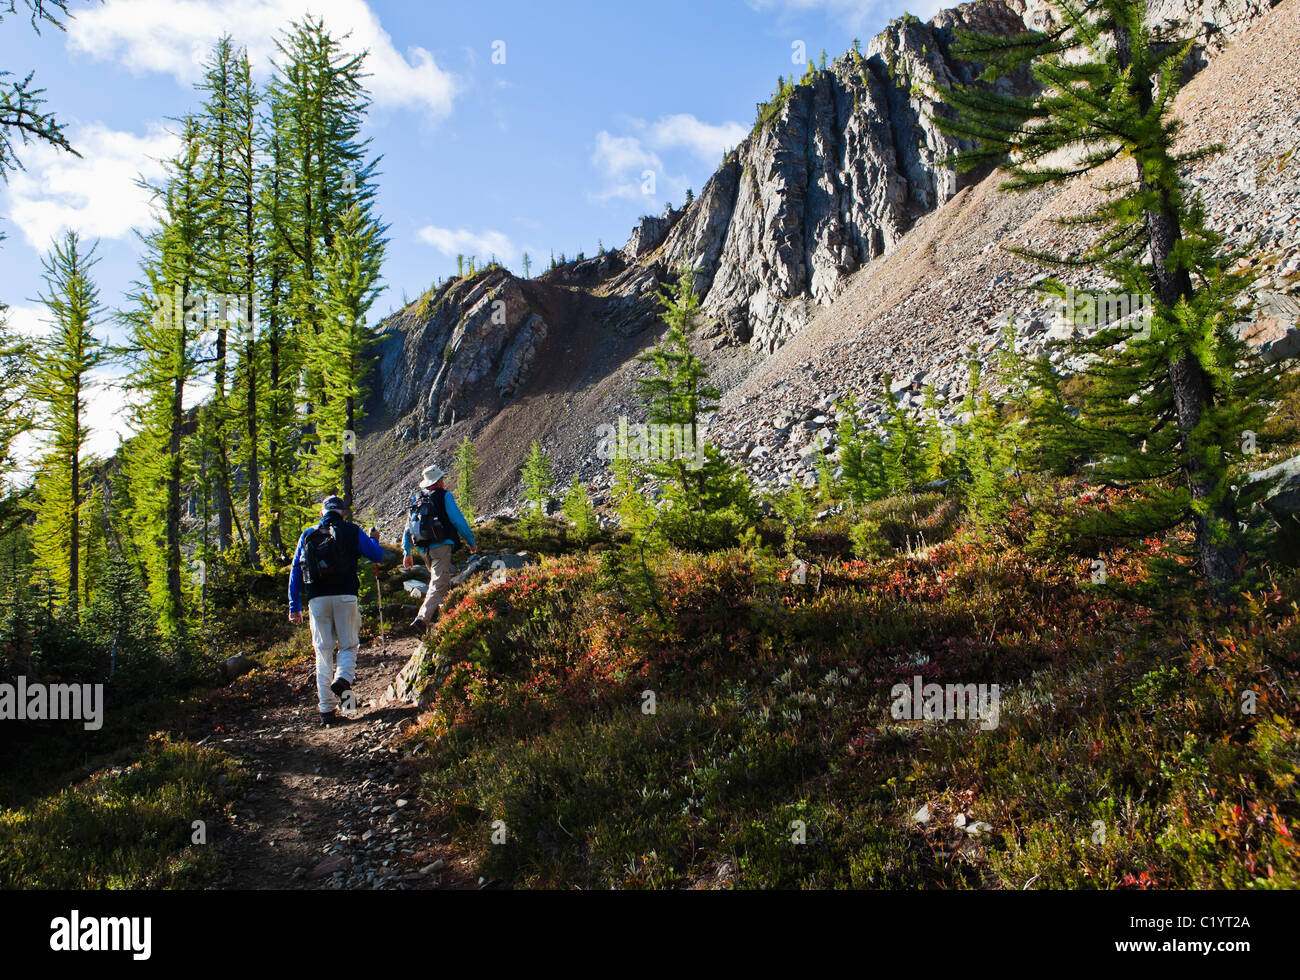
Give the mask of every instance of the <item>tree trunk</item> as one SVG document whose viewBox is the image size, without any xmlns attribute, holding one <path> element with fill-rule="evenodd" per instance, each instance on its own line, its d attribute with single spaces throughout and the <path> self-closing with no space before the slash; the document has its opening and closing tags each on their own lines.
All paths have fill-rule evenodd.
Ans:
<svg viewBox="0 0 1300 980">
<path fill-rule="evenodd" d="M 1207 409 L 1213 406 L 1216 396 L 1213 381 L 1190 350 L 1169 363 L 1169 372 L 1177 420 L 1181 436 L 1182 464 L 1195 510 L 1193 521 L 1201 569 L 1217 592 L 1240 579 L 1244 555 L 1237 532 L 1238 525 L 1235 499 L 1227 493 L 1211 506 L 1208 502 L 1218 492 L 1219 474 L 1192 449 L 1191 436 Z M 1170 269 L 1170 258 L 1182 239 L 1179 217 L 1167 187 L 1153 188 L 1148 181 L 1146 166 L 1151 155 L 1159 155 L 1164 165 L 1164 147 L 1155 147 L 1137 155 L 1135 162 L 1137 180 L 1142 193 L 1156 192 L 1160 207 L 1144 212 L 1153 268 L 1153 287 L 1160 305 L 1172 310 L 1181 299 L 1193 299 L 1195 289 L 1185 268 Z M 1151 79 L 1136 71 L 1131 74 L 1132 90 L 1144 115 L 1152 110 L 1154 96 Z M 1116 46 L 1119 65 L 1126 69 L 1132 62 L 1130 39 L 1125 31 L 1116 31 Z M 1228 528 L 1227 536 L 1216 535 L 1216 529 Z"/>
<path fill-rule="evenodd" d="M 167 589 L 170 625 L 178 635 L 182 633 L 184 612 L 181 576 L 181 523 L 182 429 L 184 417 L 184 382 L 187 347 L 186 319 L 183 308 L 174 329 L 178 342 L 177 350 L 178 358 L 174 380 L 170 418 L 169 449 L 169 468 L 166 489 L 167 496 L 165 525 Z M 185 644 L 181 643 L 178 648 L 183 663 L 187 660 L 188 654 Z M 188 291 L 188 281 L 181 295 Z"/>
<path fill-rule="evenodd" d="M 70 460 L 70 488 L 71 504 L 70 527 L 69 580 L 69 600 L 74 621 L 80 621 L 80 531 L 79 520 L 81 508 L 80 491 L 80 416 L 79 409 L 81 388 L 79 379 L 74 383 L 73 416 L 73 445 Z"/>
</svg>

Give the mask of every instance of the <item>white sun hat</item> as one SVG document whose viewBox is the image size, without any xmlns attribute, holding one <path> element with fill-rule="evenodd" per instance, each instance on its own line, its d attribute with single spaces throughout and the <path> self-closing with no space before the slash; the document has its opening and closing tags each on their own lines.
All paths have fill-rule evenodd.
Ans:
<svg viewBox="0 0 1300 980">
<path fill-rule="evenodd" d="M 446 476 L 446 471 L 436 465 L 432 465 L 423 470 L 423 478 L 420 485 L 421 489 L 428 489 L 434 486 Z"/>
</svg>

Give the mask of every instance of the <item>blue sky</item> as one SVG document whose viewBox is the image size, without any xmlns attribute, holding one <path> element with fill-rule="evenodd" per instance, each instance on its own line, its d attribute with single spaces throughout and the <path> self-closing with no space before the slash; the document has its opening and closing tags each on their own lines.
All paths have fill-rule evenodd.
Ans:
<svg viewBox="0 0 1300 980">
<path fill-rule="evenodd" d="M 263 79 L 277 28 L 311 10 L 358 49 L 368 49 L 374 105 L 366 131 L 382 159 L 378 211 L 391 226 L 384 292 L 375 308 L 375 319 L 455 269 L 456 252 L 497 257 L 519 272 L 524 251 L 543 269 L 553 251 L 569 255 L 624 244 L 638 216 L 682 203 L 687 186 L 699 190 L 721 158 L 750 129 L 757 102 L 770 95 L 778 75 L 790 75 L 793 42 L 803 41 L 811 57 L 825 48 L 833 57 L 907 10 L 929 17 L 938 4 L 841 0 L 662 0 L 658 2 L 404 2 L 381 0 L 73 0 L 67 33 L 46 28 L 38 38 L 21 17 L 0 22 L 0 66 L 20 76 L 32 70 L 83 159 L 32 146 L 19 151 L 26 170 L 0 189 L 0 300 L 11 306 L 10 322 L 31 334 L 41 331 L 39 261 L 52 236 L 70 227 L 101 243 L 98 277 L 106 307 L 117 307 L 136 272 L 135 229 L 149 223 L 147 200 L 132 186 L 136 175 L 152 176 L 172 145 L 169 120 L 197 105 L 193 83 L 215 37 L 226 31 L 248 48 Z M 104 452 L 116 446 L 120 398 L 104 389 L 94 447 Z M 645 171 L 654 172 L 653 193 L 646 195 Z"/>
</svg>

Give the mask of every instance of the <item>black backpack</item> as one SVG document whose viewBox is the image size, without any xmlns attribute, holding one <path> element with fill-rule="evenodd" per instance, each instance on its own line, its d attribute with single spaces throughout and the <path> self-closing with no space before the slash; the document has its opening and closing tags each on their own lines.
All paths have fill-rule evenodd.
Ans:
<svg viewBox="0 0 1300 980">
<path fill-rule="evenodd" d="M 458 531 L 450 519 L 446 507 L 446 489 L 435 489 L 428 491 L 419 491 L 413 498 L 409 510 L 407 530 L 413 543 L 418 547 L 424 548 L 449 540 L 453 541 L 453 551 L 460 547 L 461 541 Z"/>
<path fill-rule="evenodd" d="M 349 526 L 339 521 L 328 520 L 307 532 L 304 544 L 304 582 L 315 590 L 327 590 L 347 587 L 355 576 L 358 559 L 358 548 L 354 536 L 347 533 Z"/>
</svg>

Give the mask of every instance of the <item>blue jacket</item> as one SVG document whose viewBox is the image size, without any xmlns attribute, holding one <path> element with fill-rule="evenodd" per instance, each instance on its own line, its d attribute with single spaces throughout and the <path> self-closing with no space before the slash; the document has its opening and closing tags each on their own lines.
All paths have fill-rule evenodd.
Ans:
<svg viewBox="0 0 1300 980">
<path fill-rule="evenodd" d="M 447 491 L 444 498 L 448 517 L 455 527 L 466 544 L 472 548 L 477 546 L 472 530 L 457 505 L 451 492 Z M 424 547 L 419 547 L 414 545 L 408 529 L 404 534 L 402 546 L 404 555 L 424 554 L 436 547 L 445 544 L 454 544 L 451 539 Z"/>
<path fill-rule="evenodd" d="M 304 530 L 299 540 L 294 556 L 289 583 L 290 613 L 300 613 L 302 609 L 303 566 L 305 559 L 305 539 L 310 532 L 324 525 L 329 518 L 328 514 L 318 524 Z M 372 539 L 357 525 L 344 521 L 344 526 L 354 528 L 358 536 L 358 560 L 365 558 L 373 562 L 381 562 L 384 558 L 383 548 Z"/>
</svg>

